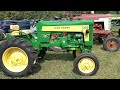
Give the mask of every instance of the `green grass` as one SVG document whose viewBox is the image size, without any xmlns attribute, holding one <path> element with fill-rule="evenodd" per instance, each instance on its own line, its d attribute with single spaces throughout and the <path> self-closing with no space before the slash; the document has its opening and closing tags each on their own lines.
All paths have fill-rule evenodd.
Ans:
<svg viewBox="0 0 120 90">
<path fill-rule="evenodd" d="M 71 52 L 68 53 L 64 52 L 55 52 L 47 51 L 47 53 L 44 59 L 40 61 L 40 63 L 38 64 L 36 69 L 33 74 L 29 75 L 28 77 L 16 78 L 14 79 L 120 79 L 120 50 L 116 51 L 117 52 L 112 52 L 104 51 L 102 48 L 102 44 L 98 44 L 98 42 L 95 42 L 93 47 L 92 49 L 92 53 L 98 58 L 100 65 L 98 72 L 95 75 L 91 76 L 82 76 L 77 74 L 73 72 L 73 65 L 74 59 Z M 8 77 L 3 74 L 3 72 L 0 72 L 0 79 L 11 79 L 11 77 Z"/>
</svg>

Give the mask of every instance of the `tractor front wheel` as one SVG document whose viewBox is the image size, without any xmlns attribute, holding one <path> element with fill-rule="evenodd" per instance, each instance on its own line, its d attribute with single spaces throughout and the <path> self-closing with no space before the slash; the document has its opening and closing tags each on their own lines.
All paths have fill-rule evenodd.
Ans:
<svg viewBox="0 0 120 90">
<path fill-rule="evenodd" d="M 77 73 L 84 76 L 89 76 L 93 75 L 97 72 L 99 68 L 99 64 L 98 60 L 93 54 L 89 53 L 84 53 L 80 55 L 75 58 L 74 64 L 74 68 Z"/>
<path fill-rule="evenodd" d="M 31 45 L 26 41 L 24 41 L 19 38 L 11 38 L 13 39 L 9 39 L 3 42 L 2 43 L 0 47 L 0 66 L 2 70 L 5 74 L 6 75 L 10 76 L 11 77 L 19 77 L 26 76 L 33 72 L 33 70 L 35 66 L 37 56 L 37 52 L 36 54 L 34 47 Z"/>
<path fill-rule="evenodd" d="M 104 50 L 108 51 L 113 52 L 118 50 L 120 46 L 120 42 L 118 38 L 114 36 L 109 36 L 104 40 L 103 45 Z"/>
</svg>

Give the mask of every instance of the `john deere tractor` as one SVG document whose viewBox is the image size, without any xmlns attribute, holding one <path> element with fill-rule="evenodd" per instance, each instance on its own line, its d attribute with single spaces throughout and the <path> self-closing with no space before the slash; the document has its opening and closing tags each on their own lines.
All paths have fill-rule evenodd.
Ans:
<svg viewBox="0 0 120 90">
<path fill-rule="evenodd" d="M 58 47 L 66 51 L 71 51 L 73 52 L 74 60 L 74 68 L 75 72 L 81 75 L 88 76 L 95 75 L 99 68 L 99 62 L 96 56 L 94 56 L 91 52 L 91 51 L 93 44 L 93 29 L 94 21 L 92 20 L 77 20 L 71 21 L 73 20 L 59 21 L 47 21 L 41 20 L 36 23 L 36 31 L 30 32 L 32 31 L 23 30 L 19 30 L 19 26 L 17 25 L 11 25 L 11 33 L 6 34 L 5 38 L 7 38 L 1 43 L 0 48 L 0 66 L 3 72 L 7 75 L 11 77 L 20 77 L 30 75 L 34 70 L 36 66 L 37 61 L 44 57 L 48 48 L 53 47 Z"/>
</svg>

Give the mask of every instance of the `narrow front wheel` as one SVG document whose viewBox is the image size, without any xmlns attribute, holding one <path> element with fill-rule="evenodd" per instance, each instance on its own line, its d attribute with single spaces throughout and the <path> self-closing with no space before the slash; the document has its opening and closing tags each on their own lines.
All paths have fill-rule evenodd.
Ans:
<svg viewBox="0 0 120 90">
<path fill-rule="evenodd" d="M 99 63 L 97 57 L 96 58 L 93 54 L 89 53 L 86 53 L 82 54 L 76 57 L 74 63 L 74 68 L 77 73 L 81 75 L 88 76 L 93 75 L 98 71 L 99 67 Z"/>
</svg>

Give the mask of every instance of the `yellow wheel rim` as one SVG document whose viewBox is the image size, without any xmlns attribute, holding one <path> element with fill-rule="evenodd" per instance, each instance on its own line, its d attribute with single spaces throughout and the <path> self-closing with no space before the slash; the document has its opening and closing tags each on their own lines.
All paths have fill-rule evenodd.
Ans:
<svg viewBox="0 0 120 90">
<path fill-rule="evenodd" d="M 5 67 L 9 70 L 13 72 L 21 72 L 22 71 L 27 67 L 28 63 L 28 57 L 26 53 L 24 53 L 26 52 L 21 49 L 17 47 L 11 47 L 7 49 L 6 49 L 4 53 L 3 52 L 2 60 Z"/>
<path fill-rule="evenodd" d="M 79 48 L 77 51 L 76 49 L 76 57 L 81 54 L 81 52 Z"/>
<path fill-rule="evenodd" d="M 95 68 L 95 62 L 90 58 L 84 58 L 80 60 L 78 64 L 78 67 L 80 71 L 84 73 L 88 73 L 92 72 Z"/>
</svg>

